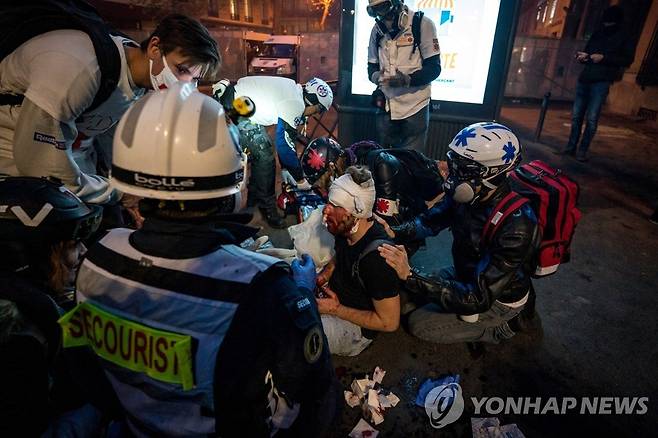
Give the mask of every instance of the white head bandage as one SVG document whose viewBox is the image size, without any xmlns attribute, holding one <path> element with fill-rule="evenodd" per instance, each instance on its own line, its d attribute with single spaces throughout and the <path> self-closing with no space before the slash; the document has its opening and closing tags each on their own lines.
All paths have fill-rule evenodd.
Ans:
<svg viewBox="0 0 658 438">
<path fill-rule="evenodd" d="M 346 210 L 353 216 L 357 218 L 368 218 L 372 216 L 372 211 L 375 199 L 375 192 L 374 181 L 371 179 L 360 184 L 355 183 L 350 174 L 344 174 L 333 182 L 329 191 L 329 202 Z"/>
</svg>

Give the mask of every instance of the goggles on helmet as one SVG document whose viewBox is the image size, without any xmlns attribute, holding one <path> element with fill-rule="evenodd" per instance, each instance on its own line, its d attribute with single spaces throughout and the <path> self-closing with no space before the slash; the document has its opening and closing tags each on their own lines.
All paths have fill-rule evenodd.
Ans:
<svg viewBox="0 0 658 438">
<path fill-rule="evenodd" d="M 451 150 L 447 154 L 447 161 L 450 175 L 459 180 L 471 180 L 481 178 L 486 171 L 486 167 L 470 159 L 463 157 Z"/>
<path fill-rule="evenodd" d="M 304 100 L 307 106 L 316 106 L 318 109 L 320 114 L 321 114 L 328 110 L 320 103 L 317 95 L 313 93 L 304 93 Z"/>
<path fill-rule="evenodd" d="M 382 18 L 392 12 L 395 7 L 392 1 L 388 0 L 388 1 L 383 2 L 373 6 L 367 6 L 367 12 L 371 17 L 375 18 L 379 17 Z"/>
<path fill-rule="evenodd" d="M 92 234 L 97 231 L 102 220 L 102 207 L 93 205 L 89 205 L 93 212 L 76 221 L 71 228 L 70 237 L 71 240 L 85 240 L 90 238 Z"/>
</svg>

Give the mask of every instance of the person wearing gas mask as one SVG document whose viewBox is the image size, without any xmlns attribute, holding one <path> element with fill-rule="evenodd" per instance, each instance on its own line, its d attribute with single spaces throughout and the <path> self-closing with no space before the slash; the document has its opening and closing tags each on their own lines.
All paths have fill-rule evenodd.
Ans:
<svg viewBox="0 0 658 438">
<path fill-rule="evenodd" d="M 388 148 L 410 148 L 426 154 L 426 144 L 429 121 L 429 106 L 431 95 L 431 84 L 441 73 L 439 42 L 434 23 L 420 12 L 413 13 L 401 0 L 370 0 L 367 9 L 368 13 L 376 22 L 371 32 L 368 50 L 368 79 L 377 85 L 386 98 L 385 111 L 377 114 L 377 129 L 381 137 L 379 143 Z"/>
<path fill-rule="evenodd" d="M 524 204 L 496 225 L 493 235 L 484 237 L 492 210 L 511 193 L 508 175 L 520 162 L 520 142 L 510 129 L 498 123 L 481 122 L 462 129 L 450 143 L 448 155 L 449 175 L 445 183 L 446 197 L 429 211 L 402 225 L 391 227 L 387 231 L 398 242 L 435 235 L 449 226 L 453 235 L 452 255 L 455 265 L 441 271 L 436 275 L 428 275 L 410 266 L 403 246 L 383 245 L 379 252 L 396 271 L 413 300 L 419 307 L 408 314 L 408 327 L 411 334 L 425 340 L 438 343 L 447 343 L 476 341 L 496 343 L 515 334 L 507 323 L 522 311 L 527 304 L 529 310 L 535 302 L 530 275 L 534 273 L 540 237 L 536 216 L 529 204 Z"/>
<path fill-rule="evenodd" d="M 96 204 L 112 203 L 121 195 L 111 188 L 107 179 L 96 172 L 97 164 L 93 138 L 111 129 L 130 106 L 149 90 L 157 90 L 172 86 L 177 81 L 195 82 L 202 77 L 215 74 L 221 59 L 217 44 L 204 26 L 194 19 L 174 13 L 164 18 L 149 37 L 140 44 L 125 37 L 108 33 L 107 43 L 112 46 L 117 76 L 113 78 L 109 70 L 104 68 L 110 60 L 97 58 L 96 45 L 85 31 L 64 28 L 36 35 L 19 46 L 0 61 L 0 174 L 18 176 L 55 177 L 84 201 Z"/>
<path fill-rule="evenodd" d="M 584 67 L 578 78 L 571 120 L 571 129 L 568 142 L 564 149 L 557 153 L 563 155 L 571 155 L 581 162 L 588 161 L 588 151 L 597 129 L 598 120 L 612 83 L 621 79 L 623 75 L 623 69 L 631 65 L 634 57 L 634 41 L 623 28 L 623 10 L 618 4 L 606 9 L 603 13 L 599 27 L 591 36 L 583 50 L 576 52 L 575 57 Z M 581 138 L 581 131 L 584 120 L 585 128 Z"/>
<path fill-rule="evenodd" d="M 141 106 L 132 107 L 120 121 L 114 141 L 111 181 L 119 190 L 139 197 L 145 225 L 137 231 L 116 227 L 89 249 L 79 271 L 76 292 L 79 304 L 60 321 L 71 343 L 88 343 L 103 360 L 105 371 L 126 413 L 126 425 L 134 436 L 177 436 L 270 437 L 282 429 L 285 436 L 321 436 L 331 423 L 339 397 L 335 392 L 335 377 L 314 297 L 316 278 L 314 262 L 308 256 L 293 262 L 291 267 L 278 259 L 237 246 L 259 230 L 244 225 L 238 214 L 246 202 L 247 157 L 229 131 L 221 106 L 210 97 L 195 91 L 190 84 L 178 83 L 164 92 L 147 94 Z M 135 333 L 133 342 L 130 336 L 117 336 L 114 342 L 98 342 L 99 334 L 112 333 Z M 94 320 L 93 327 L 80 326 L 80 317 Z"/>
<path fill-rule="evenodd" d="M 252 76 L 239 79 L 235 85 L 225 78 L 213 85 L 213 96 L 226 108 L 230 108 L 234 97 L 247 96 L 255 103 L 255 111 L 251 117 L 241 119 L 238 124 L 241 146 L 248 150 L 251 166 L 251 177 L 249 189 L 251 203 L 258 206 L 268 223 L 275 228 L 285 228 L 285 223 L 277 211 L 275 193 L 275 161 L 271 141 L 264 127 L 277 124 L 275 145 L 282 169 L 282 181 L 302 190 L 310 189 L 310 185 L 305 178 L 296 151 L 297 128 L 301 126 L 305 128 L 308 117 L 325 112 L 331 107 L 333 100 L 333 92 L 327 83 L 321 79 L 315 77 L 304 84 L 298 84 L 289 78 L 265 76 Z"/>
</svg>

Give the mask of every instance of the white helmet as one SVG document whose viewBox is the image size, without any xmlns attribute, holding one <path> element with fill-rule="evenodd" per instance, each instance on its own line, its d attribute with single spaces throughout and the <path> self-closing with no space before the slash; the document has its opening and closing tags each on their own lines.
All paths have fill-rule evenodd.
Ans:
<svg viewBox="0 0 658 438">
<path fill-rule="evenodd" d="M 477 186 L 482 185 L 487 188 L 481 192 L 485 193 L 496 188 L 497 177 L 512 169 L 519 163 L 521 146 L 518 139 L 511 129 L 501 124 L 494 122 L 480 122 L 465 127 L 457 134 L 449 145 L 448 160 L 450 173 L 445 183 L 445 188 L 448 193 L 452 193 L 454 200 L 458 202 L 470 202 L 476 199 L 475 193 Z"/>
<path fill-rule="evenodd" d="M 331 88 L 324 80 L 317 78 L 313 78 L 304 85 L 305 99 L 309 105 L 321 104 L 324 108 L 325 111 L 329 110 L 333 101 L 333 92 Z"/>
<path fill-rule="evenodd" d="M 174 86 L 162 91 L 150 93 L 132 106 L 124 115 L 119 123 L 114 137 L 111 182 L 120 191 L 145 198 L 168 200 L 198 200 L 219 198 L 239 193 L 243 185 L 247 160 L 235 138 L 229 130 L 223 109 L 219 103 L 199 92 L 189 83 L 178 82 Z"/>
</svg>

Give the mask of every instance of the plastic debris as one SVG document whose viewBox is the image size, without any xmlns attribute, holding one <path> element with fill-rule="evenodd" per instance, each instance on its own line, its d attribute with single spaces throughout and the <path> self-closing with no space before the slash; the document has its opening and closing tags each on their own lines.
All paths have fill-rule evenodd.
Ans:
<svg viewBox="0 0 658 438">
<path fill-rule="evenodd" d="M 471 418 L 472 432 L 473 438 L 498 438 L 502 437 L 509 438 L 525 438 L 524 434 L 521 431 L 516 424 L 500 425 L 499 419 L 495 417 L 490 417 L 486 418 Z"/>
<path fill-rule="evenodd" d="M 399 403 L 400 399 L 394 394 L 381 387 L 381 383 L 386 372 L 377 366 L 373 374 L 373 380 L 367 374 L 364 379 L 354 379 L 351 385 L 351 391 L 344 391 L 346 403 L 351 407 L 361 406 L 364 418 L 376 425 L 381 424 L 384 420 L 384 414 L 386 410 L 394 407 Z"/>
<path fill-rule="evenodd" d="M 420 407 L 425 407 L 425 400 L 430 391 L 435 388 L 442 385 L 447 385 L 451 383 L 460 383 L 460 377 L 457 373 L 456 375 L 446 375 L 434 380 L 429 378 L 424 381 L 421 385 L 419 389 L 415 400 L 415 404 Z"/>
<path fill-rule="evenodd" d="M 351 438 L 374 438 L 378 436 L 379 432 L 363 419 L 361 419 L 349 434 L 348 436 Z"/>
</svg>

